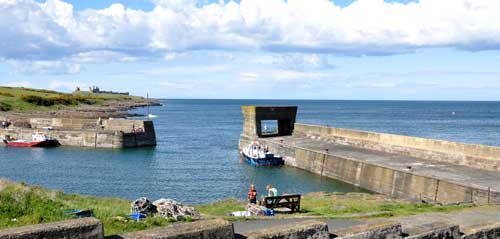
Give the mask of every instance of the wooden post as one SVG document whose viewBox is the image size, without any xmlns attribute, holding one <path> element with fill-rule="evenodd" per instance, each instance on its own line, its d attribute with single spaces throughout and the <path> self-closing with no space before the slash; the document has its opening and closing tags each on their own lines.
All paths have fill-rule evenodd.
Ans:
<svg viewBox="0 0 500 239">
<path fill-rule="evenodd" d="M 490 202 L 490 199 L 491 189 L 492 188 L 488 187 L 488 195 L 487 193 L 488 197 L 487 203 L 489 206 Z"/>
<path fill-rule="evenodd" d="M 434 201 L 437 201 L 439 186 L 440 179 L 439 181 L 438 179 L 436 185 L 435 194 Z"/>
</svg>

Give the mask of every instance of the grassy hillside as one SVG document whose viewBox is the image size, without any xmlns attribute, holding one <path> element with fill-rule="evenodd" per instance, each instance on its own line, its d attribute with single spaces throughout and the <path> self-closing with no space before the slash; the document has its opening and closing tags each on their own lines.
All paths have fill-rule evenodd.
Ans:
<svg viewBox="0 0 500 239">
<path fill-rule="evenodd" d="M 114 94 L 92 94 L 87 92 L 64 93 L 48 90 L 11 87 L 0 87 L 0 111 L 20 111 L 18 112 L 38 110 L 39 111 L 73 108 L 84 105 L 95 105 L 97 106 L 105 104 L 106 102 L 127 101 L 133 101 L 142 102 L 146 100 L 142 97 L 130 96 Z"/>
</svg>

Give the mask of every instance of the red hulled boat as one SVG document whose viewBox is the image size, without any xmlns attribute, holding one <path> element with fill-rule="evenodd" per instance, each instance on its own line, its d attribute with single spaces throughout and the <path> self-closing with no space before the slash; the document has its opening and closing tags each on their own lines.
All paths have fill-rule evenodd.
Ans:
<svg viewBox="0 0 500 239">
<path fill-rule="evenodd" d="M 49 137 L 45 134 L 37 132 L 32 135 L 32 141 L 21 140 L 17 140 L 9 138 L 9 137 L 3 140 L 3 141 L 7 146 L 16 147 L 55 147 L 60 145 L 58 141 L 55 139 Z"/>
</svg>

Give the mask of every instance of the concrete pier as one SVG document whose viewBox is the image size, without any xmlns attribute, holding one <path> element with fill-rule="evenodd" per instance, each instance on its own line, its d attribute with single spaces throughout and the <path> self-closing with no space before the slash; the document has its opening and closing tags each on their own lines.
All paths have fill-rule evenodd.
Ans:
<svg viewBox="0 0 500 239">
<path fill-rule="evenodd" d="M 35 132 L 43 132 L 52 137 L 58 140 L 61 145 L 68 146 L 88 147 L 99 148 L 125 148 L 151 146 L 156 146 L 156 138 L 154 126 L 152 121 L 120 119 L 105 119 L 101 120 L 97 119 L 67 118 L 30 118 L 17 121 L 7 129 L 0 129 L 0 138 L 7 136 L 14 137 L 20 139 L 31 139 L 31 135 Z M 52 129 L 46 130 L 47 126 Z"/>
<path fill-rule="evenodd" d="M 239 148 L 246 147 L 251 141 L 258 141 L 268 146 L 271 151 L 284 157 L 285 164 L 312 172 L 319 175 L 343 181 L 376 192 L 398 198 L 405 198 L 446 204 L 455 203 L 500 204 L 500 148 L 481 145 L 474 145 L 437 140 L 336 128 L 294 123 L 297 107 L 264 107 L 246 106 L 242 108 L 245 120 L 243 132 L 240 138 Z M 290 131 L 278 131 L 275 135 L 263 137 L 258 130 L 263 119 L 269 120 L 276 114 L 280 114 L 278 124 L 285 121 L 284 125 L 293 125 Z"/>
</svg>

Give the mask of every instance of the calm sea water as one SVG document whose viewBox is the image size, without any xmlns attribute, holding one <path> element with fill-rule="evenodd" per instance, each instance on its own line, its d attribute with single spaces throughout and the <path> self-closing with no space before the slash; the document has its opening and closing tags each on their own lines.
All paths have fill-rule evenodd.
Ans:
<svg viewBox="0 0 500 239">
<path fill-rule="evenodd" d="M 247 188 L 250 183 L 255 183 L 263 194 L 265 184 L 272 183 L 280 192 L 301 193 L 316 191 L 360 191 L 356 187 L 333 180 L 327 179 L 290 167 L 268 168 L 255 168 L 239 161 L 237 147 L 242 125 L 241 105 L 299 105 L 298 122 L 425 137 L 492 145 L 500 145 L 500 102 L 422 102 L 400 101 L 290 101 L 254 100 L 163 100 L 164 106 L 149 109 L 158 117 L 154 118 L 158 144 L 155 148 L 116 150 L 102 150 L 62 147 L 51 149 L 28 149 L 0 147 L 0 176 L 15 180 L 76 193 L 132 199 L 144 196 L 154 199 L 162 197 L 173 198 L 189 204 L 205 203 L 228 197 L 245 198 Z M 146 113 L 145 109 L 136 109 L 137 113 Z"/>
</svg>

